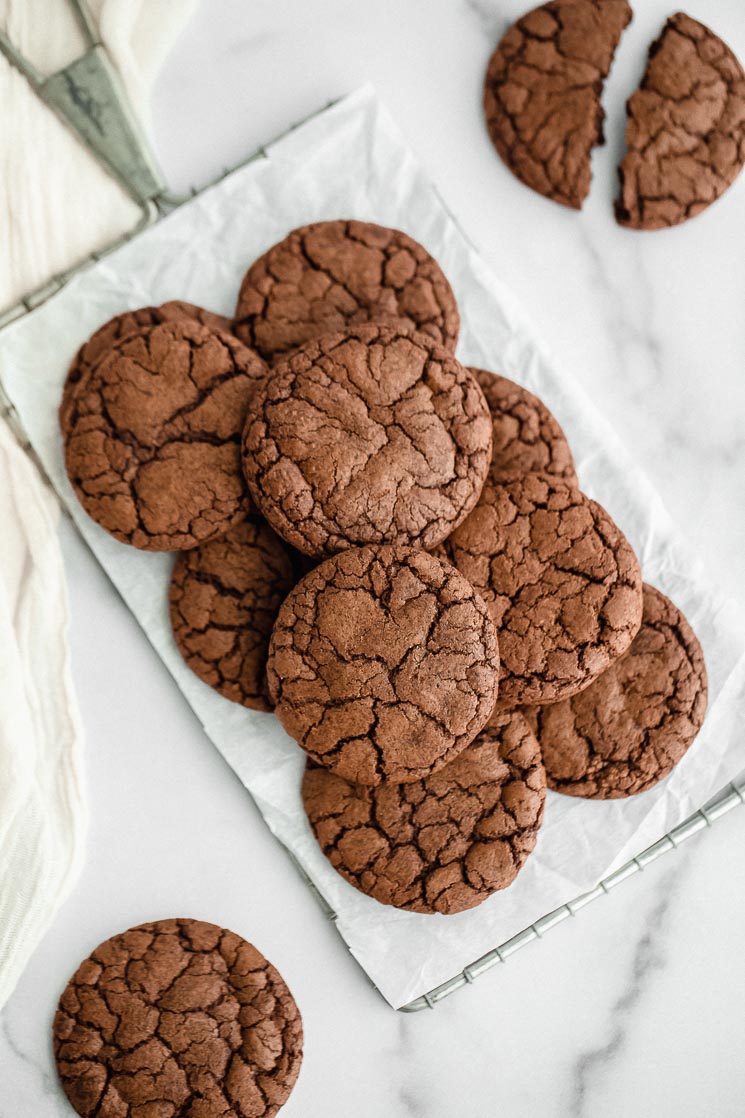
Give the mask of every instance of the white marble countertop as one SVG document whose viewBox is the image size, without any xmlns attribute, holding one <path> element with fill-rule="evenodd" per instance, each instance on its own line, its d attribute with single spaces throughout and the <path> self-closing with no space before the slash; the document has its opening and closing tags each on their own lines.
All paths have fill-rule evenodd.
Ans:
<svg viewBox="0 0 745 1118">
<path fill-rule="evenodd" d="M 232 927 L 255 942 L 284 973 L 303 1011 L 307 1053 L 298 1086 L 282 1114 L 307 1118 L 487 1118 L 498 1113 L 514 1118 L 736 1117 L 745 1105 L 744 1019 L 745 811 L 735 811 L 716 827 L 428 1013 L 397 1015 L 374 992 L 261 820 L 238 780 L 213 748 L 137 626 L 68 526 L 62 533 L 72 595 L 74 669 L 87 735 L 87 780 L 92 815 L 86 869 L 0 1019 L 0 1118 L 63 1118 L 71 1113 L 55 1081 L 48 1036 L 54 1004 L 68 976 L 94 943 L 133 923 L 170 914 L 194 915 Z M 671 10 L 662 0 L 646 0 L 624 39 L 606 94 L 608 145 L 595 156 L 595 191 L 581 216 L 549 204 L 515 182 L 488 146 L 480 111 L 480 85 L 487 58 L 505 24 L 525 10 L 523 0 L 389 0 L 363 5 L 343 0 L 223 0 L 218 7 L 204 0 L 164 68 L 153 99 L 157 149 L 173 189 L 204 181 L 309 112 L 371 79 L 463 227 L 529 311 L 567 375 L 578 377 L 639 456 L 678 522 L 695 541 L 717 581 L 745 605 L 742 554 L 745 547 L 745 253 L 745 178 L 709 213 L 680 230 L 641 236 L 618 229 L 612 218 L 615 166 L 622 148 L 623 102 L 642 73 L 645 49 Z M 718 0 L 717 7 L 691 0 L 688 12 L 710 22 L 745 59 L 745 29 L 740 0 Z"/>
</svg>

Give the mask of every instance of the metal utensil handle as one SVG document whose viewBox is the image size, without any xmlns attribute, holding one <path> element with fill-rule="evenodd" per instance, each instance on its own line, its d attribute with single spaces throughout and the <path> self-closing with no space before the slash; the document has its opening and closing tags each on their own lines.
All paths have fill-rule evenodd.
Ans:
<svg viewBox="0 0 745 1118">
<path fill-rule="evenodd" d="M 86 52 L 58 71 L 46 77 L 18 50 L 5 33 L 0 32 L 0 52 L 26 79 L 38 95 L 77 136 L 105 169 L 144 210 L 150 202 L 168 198 L 166 185 L 145 135 L 133 111 L 122 83 L 100 39 L 92 16 L 85 0 L 69 0 L 86 42 Z"/>
</svg>

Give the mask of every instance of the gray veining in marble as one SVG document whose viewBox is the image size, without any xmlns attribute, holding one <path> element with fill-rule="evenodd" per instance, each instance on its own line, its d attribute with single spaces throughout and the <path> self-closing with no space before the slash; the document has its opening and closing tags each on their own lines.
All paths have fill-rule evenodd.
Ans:
<svg viewBox="0 0 745 1118">
<path fill-rule="evenodd" d="M 397 1090 L 397 1097 L 400 1104 L 400 1113 L 408 1118 L 426 1118 L 431 1113 L 426 1096 L 427 1092 L 425 1087 L 412 1064 L 416 1054 L 417 1040 L 416 1022 L 402 1015 L 398 1020 L 395 1032 L 396 1041 L 392 1055 L 398 1070 L 399 1080 Z"/>
<path fill-rule="evenodd" d="M 33 1057 L 18 1044 L 13 1035 L 7 1013 L 3 1012 L 0 1016 L 0 1034 L 7 1048 L 14 1058 L 32 1070 L 47 1091 L 51 1092 L 53 1087 L 53 1080 L 40 1060 Z"/>
<path fill-rule="evenodd" d="M 634 1017 L 643 1007 L 643 1001 L 653 975 L 664 970 L 666 962 L 665 942 L 671 913 L 679 899 L 679 890 L 688 868 L 688 854 L 678 851 L 676 860 L 668 870 L 657 878 L 658 900 L 645 919 L 645 931 L 636 943 L 625 987 L 611 1007 L 608 1016 L 609 1029 L 606 1041 L 579 1054 L 572 1071 L 571 1118 L 596 1118 L 597 1111 L 593 1109 L 592 1093 L 602 1080 L 604 1071 L 615 1057 L 622 1051 L 627 1035 L 633 1027 Z"/>
<path fill-rule="evenodd" d="M 465 0 L 466 7 L 475 15 L 482 29 L 495 46 L 509 25 L 509 21 L 505 16 L 504 12 L 494 0 Z"/>
</svg>

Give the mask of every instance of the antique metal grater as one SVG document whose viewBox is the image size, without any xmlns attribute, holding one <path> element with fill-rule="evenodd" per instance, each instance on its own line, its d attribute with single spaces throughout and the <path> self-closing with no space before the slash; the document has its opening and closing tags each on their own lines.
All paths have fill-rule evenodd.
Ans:
<svg viewBox="0 0 745 1118">
<path fill-rule="evenodd" d="M 87 43 L 85 53 L 58 72 L 44 77 L 0 31 L 0 52 L 24 75 L 40 98 L 63 120 L 141 208 L 141 218 L 133 229 L 27 295 L 0 314 L 0 329 L 40 305 L 61 289 L 75 274 L 106 256 L 171 210 L 250 162 L 266 157 L 263 146 L 204 186 L 183 197 L 174 197 L 169 191 L 99 36 L 85 0 L 68 0 Z M 409 1013 L 434 1006 L 475 979 L 589 904 L 710 826 L 735 807 L 745 803 L 745 773 L 719 791 L 701 809 L 584 894 L 570 900 L 465 967 L 460 973 L 400 1008 Z M 0 411 L 10 422 L 22 445 L 43 470 L 0 383 Z M 288 850 L 302 878 L 318 900 L 329 919 L 336 920 L 334 911 Z"/>
</svg>

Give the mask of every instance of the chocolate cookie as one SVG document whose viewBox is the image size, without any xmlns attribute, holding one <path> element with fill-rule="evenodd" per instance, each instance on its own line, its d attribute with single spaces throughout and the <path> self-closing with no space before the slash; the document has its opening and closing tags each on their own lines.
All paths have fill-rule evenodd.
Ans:
<svg viewBox="0 0 745 1118">
<path fill-rule="evenodd" d="M 302 786 L 303 802 L 314 834 L 329 861 L 348 882 L 380 902 L 417 912 L 452 914 L 477 906 L 493 893 L 510 885 L 534 848 L 544 809 L 546 778 L 537 742 L 520 712 L 496 713 L 482 733 L 455 759 L 437 773 L 415 783 L 401 784 L 386 783 L 373 789 L 351 784 L 326 769 L 308 766 Z"/>
<path fill-rule="evenodd" d="M 629 150 L 620 167 L 621 195 L 616 204 L 616 218 L 622 226 L 646 230 L 675 226 L 702 212 L 729 188 L 745 164 L 745 72 L 733 52 L 707 27 L 680 12 L 669 19 L 659 39 L 650 48 L 648 66 L 640 87 L 628 101 L 627 145 Z"/>
<path fill-rule="evenodd" d="M 268 360 L 281 356 L 312 339 L 363 323 L 386 323 L 425 334 L 454 352 L 459 330 L 459 315 L 453 291 L 437 262 L 419 243 L 400 231 L 358 221 L 321 221 L 295 230 L 256 261 L 248 271 L 241 285 L 233 328 L 238 337 Z"/>
<path fill-rule="evenodd" d="M 557 420 L 539 398 L 508 378 L 477 368 L 470 368 L 470 372 L 475 376 L 486 398 L 492 417 L 493 447 L 490 477 L 496 481 L 506 474 L 540 472 L 560 477 L 573 485 L 578 485 L 572 454 L 565 436 Z"/>
<path fill-rule="evenodd" d="M 194 320 L 211 329 L 231 333 L 232 320 L 228 317 L 221 315 L 185 301 L 179 300 L 171 300 L 161 305 L 158 309 L 162 321 L 171 321 L 183 318 Z"/>
<path fill-rule="evenodd" d="M 253 709 L 271 710 L 266 684 L 266 662 L 269 638 L 280 605 L 299 577 L 289 547 L 257 516 L 250 516 L 221 537 L 182 554 L 174 566 L 169 592 L 171 624 L 176 643 L 187 664 L 201 679 L 227 698 Z"/>
<path fill-rule="evenodd" d="M 53 1025 L 54 1056 L 66 1096 L 78 1114 L 86 1118 L 249 1118 L 272 1118 L 287 1100 L 301 1068 L 303 1035 L 300 1014 L 290 992 L 276 969 L 250 944 L 231 932 L 197 920 L 175 919 L 141 925 L 105 941 L 81 964 L 62 994 Z"/>
<path fill-rule="evenodd" d="M 580 209 L 591 184 L 591 149 L 604 142 L 603 129 L 604 114 L 600 99 L 622 32 L 631 20 L 632 10 L 626 0 L 553 0 L 527 13 L 507 31 L 489 62 L 485 81 L 484 106 L 488 130 L 495 148 L 508 167 L 524 183 L 541 194 L 571 208 Z"/>
<path fill-rule="evenodd" d="M 119 540 L 145 550 L 185 550 L 227 531 L 247 510 L 247 495 L 241 474 L 240 437 L 248 403 L 267 369 L 261 359 L 232 336 L 183 319 L 144 328 L 113 343 L 108 353 L 89 370 L 75 392 L 64 431 L 66 472 L 87 514 Z"/>
<path fill-rule="evenodd" d="M 372 786 L 383 781 L 412 782 L 435 772 L 462 751 L 485 724 L 495 704 L 499 664 L 496 634 L 485 605 L 464 578 L 448 564 L 418 549 L 388 545 L 343 551 L 320 565 L 299 583 L 281 606 L 271 639 L 267 669 L 270 693 L 284 727 L 314 760 L 349 780 Z"/>
<path fill-rule="evenodd" d="M 645 584 L 643 625 L 627 653 L 580 695 L 550 706 L 524 709 L 538 737 L 545 762 L 549 786 L 560 793 L 594 799 L 616 799 L 646 791 L 668 775 L 689 748 L 702 726 L 707 704 L 707 678 L 702 649 L 689 624 L 674 604 L 659 591 Z"/>
<path fill-rule="evenodd" d="M 531 473 L 487 485 L 475 510 L 437 552 L 452 561 L 488 603 L 499 637 L 501 661 L 500 704 L 552 703 L 582 690 L 626 652 L 640 627 L 642 611 L 642 583 L 639 565 L 631 547 L 605 510 L 564 480 Z"/>
<path fill-rule="evenodd" d="M 97 330 L 78 350 L 70 366 L 64 386 L 60 413 L 60 423 L 64 427 L 69 414 L 73 396 L 80 381 L 92 366 L 120 339 L 144 327 L 181 318 L 193 319 L 213 329 L 228 331 L 232 328 L 230 320 L 192 304 L 181 301 L 171 301 L 159 306 L 148 306 L 125 312 L 112 318 Z"/>
<path fill-rule="evenodd" d="M 445 350 L 422 335 L 409 335 L 389 326 L 366 325 L 308 343 L 275 367 L 249 408 L 243 443 L 244 470 L 252 496 L 275 530 L 299 550 L 311 556 L 325 556 L 352 545 L 388 542 L 432 547 L 445 538 L 476 504 L 490 464 L 491 424 L 487 404 L 473 377 Z"/>
</svg>

